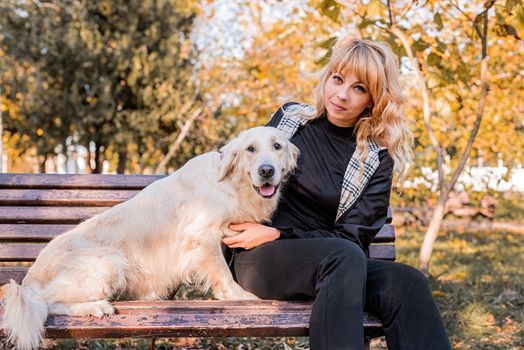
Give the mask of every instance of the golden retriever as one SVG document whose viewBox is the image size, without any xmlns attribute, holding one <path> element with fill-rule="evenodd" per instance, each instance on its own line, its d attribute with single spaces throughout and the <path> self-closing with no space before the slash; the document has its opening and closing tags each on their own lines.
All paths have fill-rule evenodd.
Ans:
<svg viewBox="0 0 524 350">
<path fill-rule="evenodd" d="M 3 327 L 9 341 L 21 349 L 37 348 L 45 331 L 44 324 L 48 314 L 61 314 L 79 316 L 88 315 L 101 316 L 115 313 L 109 300 L 122 299 L 154 300 L 167 297 L 174 288 L 182 283 L 197 282 L 212 290 L 217 299 L 256 299 L 254 295 L 245 291 L 234 281 L 222 254 L 220 244 L 223 237 L 234 233 L 227 228 L 232 223 L 268 221 L 276 208 L 279 196 L 279 184 L 295 168 L 298 151 L 278 130 L 270 127 L 257 127 L 245 131 L 217 152 L 210 152 L 194 158 L 173 174 L 151 184 L 131 199 L 85 221 L 73 229 L 56 237 L 43 249 L 20 285 L 13 281 L 5 286 Z"/>
</svg>

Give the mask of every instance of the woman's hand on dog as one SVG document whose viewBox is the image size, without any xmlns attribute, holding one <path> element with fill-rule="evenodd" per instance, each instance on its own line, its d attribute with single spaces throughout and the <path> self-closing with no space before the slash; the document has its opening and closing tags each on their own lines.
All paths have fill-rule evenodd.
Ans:
<svg viewBox="0 0 524 350">
<path fill-rule="evenodd" d="M 223 243 L 232 248 L 243 248 L 249 250 L 267 242 L 275 240 L 280 237 L 280 231 L 275 228 L 259 224 L 246 222 L 248 223 L 236 224 L 230 224 L 229 229 L 238 233 L 232 236 L 223 238 Z"/>
</svg>

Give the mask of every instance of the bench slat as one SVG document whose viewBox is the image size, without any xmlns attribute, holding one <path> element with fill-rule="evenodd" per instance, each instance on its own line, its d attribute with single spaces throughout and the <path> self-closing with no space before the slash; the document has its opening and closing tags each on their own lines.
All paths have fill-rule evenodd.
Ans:
<svg viewBox="0 0 524 350">
<path fill-rule="evenodd" d="M 36 242 L 34 241 L 42 241 L 46 242 L 60 234 L 68 231 L 77 226 L 76 225 L 44 224 L 37 225 L 31 224 L 0 224 L 0 241 L 7 241 L 11 240 Z"/>
<path fill-rule="evenodd" d="M 28 189 L 24 190 L 12 189 L 1 189 L 0 206 L 112 206 L 118 204 L 135 196 L 140 191 L 136 190 L 76 190 L 66 189 L 62 190 L 48 189 Z"/>
<path fill-rule="evenodd" d="M 107 207 L 25 207 L 14 207 L 0 206 L 0 223 L 64 223 L 78 223 L 108 209 Z"/>
<path fill-rule="evenodd" d="M 262 300 L 245 302 L 239 301 L 163 301 L 143 303 L 137 302 L 115 302 L 114 304 L 119 313 L 101 319 L 93 317 L 49 316 L 46 324 L 47 336 L 55 338 L 85 337 L 108 338 L 117 338 L 133 336 L 188 337 L 267 336 L 306 336 L 308 332 L 308 327 L 311 310 L 311 303 L 286 302 L 279 302 Z M 367 332 L 379 330 L 381 326 L 380 322 L 369 314 L 365 314 L 364 323 Z M 4 310 L 0 308 L 0 315 Z"/>
<path fill-rule="evenodd" d="M 111 175 L 89 174 L 74 175 L 70 174 L 66 175 L 56 174 L 17 174 L 12 173 L 8 174 L 0 174 L 0 188 L 10 188 L 19 189 L 28 188 L 77 189 L 141 189 L 153 182 L 164 177 L 157 175 Z"/>
<path fill-rule="evenodd" d="M 379 232 L 378 232 L 373 241 L 373 243 L 391 243 L 395 241 L 395 230 L 393 225 L 391 224 L 385 224 Z"/>
<path fill-rule="evenodd" d="M 12 262 L 23 261 L 34 261 L 40 252 L 46 245 L 45 243 L 0 243 L 0 261 Z"/>
<path fill-rule="evenodd" d="M 38 224 L 34 225 L 30 224 L 0 224 L 0 241 L 7 241 L 11 240 L 22 241 L 48 241 L 60 234 L 66 232 L 75 227 L 75 225 L 43 224 Z M 386 224 L 377 235 L 374 240 L 373 243 L 389 243 L 394 242 L 395 238 L 394 226 L 390 224 Z"/>
<path fill-rule="evenodd" d="M 379 244 L 377 245 L 373 244 L 369 246 L 369 254 L 370 258 L 376 259 L 393 261 L 396 259 L 395 250 L 395 246 L 392 244 Z"/>
<path fill-rule="evenodd" d="M 15 281 L 20 284 L 23 279 L 27 273 L 29 266 L 0 266 L 0 285 L 2 285 L 8 283 L 12 279 Z"/>
</svg>

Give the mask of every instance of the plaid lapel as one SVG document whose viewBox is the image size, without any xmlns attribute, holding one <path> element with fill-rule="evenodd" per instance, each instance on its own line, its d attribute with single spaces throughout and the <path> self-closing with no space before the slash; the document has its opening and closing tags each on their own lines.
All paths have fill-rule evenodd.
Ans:
<svg viewBox="0 0 524 350">
<path fill-rule="evenodd" d="M 287 115 L 284 113 L 278 125 L 277 124 L 277 129 L 281 131 L 285 134 L 288 139 L 291 139 L 301 125 L 302 126 L 306 124 L 308 120 L 304 118 L 299 116 L 295 116 Z"/>
<path fill-rule="evenodd" d="M 345 172 L 336 220 L 337 221 L 352 207 L 360 196 L 362 192 L 377 169 L 380 163 L 379 158 L 379 151 L 384 148 L 378 145 L 373 141 L 367 141 L 367 148 L 368 152 L 367 157 L 364 161 L 364 170 L 363 172 L 359 170 L 359 158 L 361 153 L 357 147 L 351 158 Z"/>
<path fill-rule="evenodd" d="M 335 222 L 337 221 L 353 206 L 377 169 L 379 165 L 379 151 L 384 148 L 378 145 L 373 141 L 369 140 L 367 143 L 368 156 L 364 161 L 364 172 L 359 171 L 359 158 L 361 153 L 357 148 L 353 154 L 347 166 L 343 181 L 341 195 Z M 280 130 L 285 134 L 288 139 L 291 139 L 301 126 L 306 124 L 308 120 L 299 116 L 292 116 L 284 114 L 276 128 Z"/>
</svg>

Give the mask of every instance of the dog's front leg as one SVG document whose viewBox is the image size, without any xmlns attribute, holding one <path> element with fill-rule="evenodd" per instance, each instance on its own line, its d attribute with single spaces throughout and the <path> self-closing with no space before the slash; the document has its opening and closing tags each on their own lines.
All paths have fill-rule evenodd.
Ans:
<svg viewBox="0 0 524 350">
<path fill-rule="evenodd" d="M 197 274 L 204 274 L 204 276 L 210 284 L 214 295 L 217 299 L 224 300 L 253 300 L 260 299 L 253 294 L 246 291 L 234 281 L 233 277 L 225 260 L 219 242 L 209 242 L 201 247 L 205 250 L 205 251 L 201 262 L 197 262 L 197 266 L 201 267 Z"/>
</svg>

